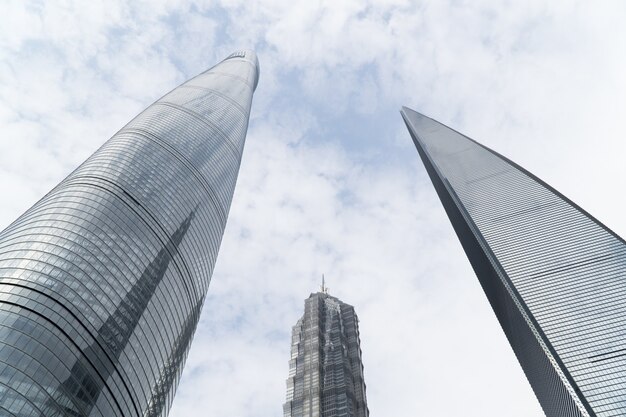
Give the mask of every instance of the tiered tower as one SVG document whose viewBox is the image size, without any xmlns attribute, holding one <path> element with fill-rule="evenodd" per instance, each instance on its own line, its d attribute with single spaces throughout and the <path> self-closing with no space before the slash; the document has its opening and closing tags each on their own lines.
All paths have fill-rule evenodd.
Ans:
<svg viewBox="0 0 626 417">
<path fill-rule="evenodd" d="M 322 285 L 322 291 L 311 295 L 305 302 L 305 311 L 292 330 L 291 358 L 289 362 L 289 376 L 287 380 L 287 400 L 284 406 L 284 417 L 369 417 L 366 399 L 366 386 L 364 380 L 358 323 L 358 319 L 353 307 L 328 294 L 326 288 Z"/>
</svg>

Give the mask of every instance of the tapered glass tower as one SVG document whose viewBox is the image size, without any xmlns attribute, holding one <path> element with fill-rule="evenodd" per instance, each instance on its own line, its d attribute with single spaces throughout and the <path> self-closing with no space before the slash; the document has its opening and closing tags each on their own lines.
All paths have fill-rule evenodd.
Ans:
<svg viewBox="0 0 626 417">
<path fill-rule="evenodd" d="M 241 51 L 168 93 L 127 124 L 83 164 L 0 234 L 0 415 L 17 417 L 50 416 L 146 417 L 167 415 L 209 284 L 226 221 L 238 173 L 252 100 L 259 76 L 258 60 L 252 51 Z"/>
<path fill-rule="evenodd" d="M 357 317 L 353 307 L 327 294 L 324 288 L 321 292 L 313 294 L 305 301 L 305 313 L 292 329 L 291 358 L 289 362 L 289 376 L 287 380 L 287 400 L 283 407 L 284 417 L 369 417 L 367 405 Z"/>
<path fill-rule="evenodd" d="M 511 345 L 547 416 L 626 416 L 626 244 L 622 239 L 556 190 L 508 159 L 453 130 L 408 108 L 403 108 L 401 113 L 429 175 L 467 255 Z"/>
</svg>

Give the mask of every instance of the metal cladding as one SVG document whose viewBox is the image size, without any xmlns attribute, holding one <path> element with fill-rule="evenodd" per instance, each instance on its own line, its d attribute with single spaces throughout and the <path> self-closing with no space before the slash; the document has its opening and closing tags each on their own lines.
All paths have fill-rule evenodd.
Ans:
<svg viewBox="0 0 626 417">
<path fill-rule="evenodd" d="M 246 134 L 253 93 L 258 81 L 259 67 L 254 51 L 236 52 L 222 62 L 171 91 L 127 124 L 76 170 L 0 234 L 0 415 L 17 417 L 52 416 L 146 417 L 167 415 L 198 320 L 218 252 L 237 177 Z"/>
<path fill-rule="evenodd" d="M 293 328 L 289 377 L 287 381 L 287 400 L 283 408 L 285 417 L 369 417 L 366 399 L 366 387 L 363 376 L 363 368 L 357 317 L 353 307 L 325 293 L 314 293 L 305 302 L 305 313 Z"/>
<path fill-rule="evenodd" d="M 493 308 L 547 416 L 626 416 L 626 274 L 626 242 L 560 193 L 530 173 L 506 158 L 449 128 L 406 107 L 401 113 L 453 226 Z"/>
</svg>

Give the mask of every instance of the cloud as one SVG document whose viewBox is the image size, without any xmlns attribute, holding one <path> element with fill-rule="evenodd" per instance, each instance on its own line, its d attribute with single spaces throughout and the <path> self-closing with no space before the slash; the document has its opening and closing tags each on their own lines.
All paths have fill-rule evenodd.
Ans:
<svg viewBox="0 0 626 417">
<path fill-rule="evenodd" d="M 290 330 L 303 310 L 303 299 L 316 290 L 321 274 L 325 272 L 331 293 L 356 306 L 360 319 L 362 344 L 370 408 L 373 414 L 408 415 L 419 411 L 434 415 L 464 412 L 468 415 L 488 415 L 489 411 L 508 409 L 508 415 L 531 415 L 538 410 L 536 403 L 511 405 L 512 397 L 507 389 L 532 395 L 466 261 L 460 256 L 450 259 L 446 254 L 461 250 L 443 213 L 425 181 L 417 186 L 417 165 L 373 169 L 367 162 L 355 160 L 339 146 L 325 143 L 290 143 L 294 136 L 306 135 L 306 131 L 275 129 L 282 121 L 258 121 L 250 131 L 242 168 L 229 223 L 203 317 L 185 375 L 172 416 L 194 415 L 195 409 L 211 415 L 222 414 L 263 416 L 279 414 L 284 397 Z M 475 399 L 476 392 L 469 389 L 478 373 L 481 380 L 496 381 L 486 383 L 496 399 Z M 458 402 L 441 411 L 450 394 L 450 385 L 465 388 L 457 394 Z M 482 357 L 490 351 L 488 373 L 480 361 L 465 363 L 468 357 Z M 501 382 L 515 374 L 518 383 L 507 386 Z M 465 400 L 476 409 L 467 413 Z M 207 392 L 220 401 L 208 401 Z"/>
<path fill-rule="evenodd" d="M 456 239 L 400 119 L 398 108 L 407 104 L 498 150 L 546 180 L 621 234 L 626 234 L 621 187 L 624 176 L 623 112 L 626 95 L 624 41 L 626 11 L 621 3 L 474 1 L 263 1 L 224 0 L 204 3 L 190 2 L 5 2 L 0 23 L 0 195 L 8 196 L 0 207 L 0 228 L 13 220 L 131 118 L 164 93 L 240 47 L 254 47 L 260 56 L 261 70 L 241 172 L 215 274 L 171 416 L 230 415 L 263 416 L 280 414 L 284 398 L 291 327 L 302 313 L 303 302 L 325 272 L 333 294 L 354 305 L 359 316 L 369 404 L 372 415 L 415 416 L 540 416 L 538 405 Z"/>
</svg>

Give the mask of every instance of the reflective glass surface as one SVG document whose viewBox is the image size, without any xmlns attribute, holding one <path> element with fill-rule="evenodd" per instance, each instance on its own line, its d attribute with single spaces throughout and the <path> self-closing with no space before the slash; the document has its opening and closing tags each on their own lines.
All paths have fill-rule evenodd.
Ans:
<svg viewBox="0 0 626 417">
<path fill-rule="evenodd" d="M 167 416 L 209 284 L 226 221 L 239 168 L 254 89 L 258 81 L 259 68 L 255 53 L 241 50 L 167 94 L 126 125 L 83 164 L 0 234 L 0 415 L 19 417 L 46 416 Z"/>
<path fill-rule="evenodd" d="M 404 107 L 402 114 L 444 205 L 509 339 L 547 415 L 626 416 L 626 246 L 624 241 L 579 207 L 542 181 L 508 159 L 441 124 Z M 501 282 L 490 281 L 489 273 L 493 269 Z M 492 296 L 498 286 L 505 288 L 497 297 Z M 528 347 L 537 344 L 541 349 L 542 355 Z"/>
<path fill-rule="evenodd" d="M 353 307 L 325 293 L 314 293 L 305 302 L 305 312 L 303 316 L 292 329 L 292 341 L 289 377 L 287 381 L 287 400 L 283 408 L 285 417 L 369 417 L 367 405 L 357 317 Z"/>
</svg>

